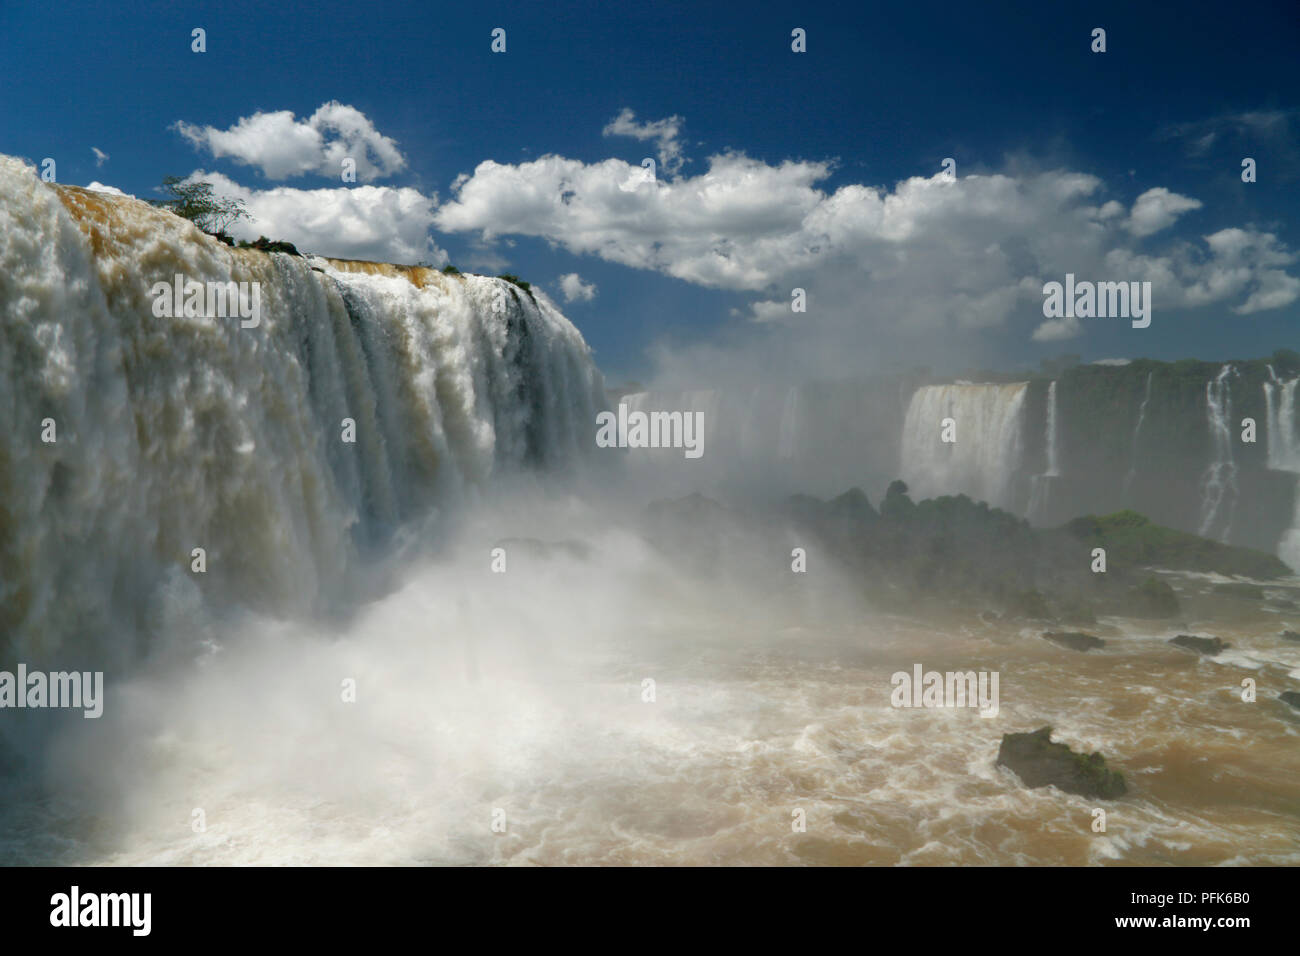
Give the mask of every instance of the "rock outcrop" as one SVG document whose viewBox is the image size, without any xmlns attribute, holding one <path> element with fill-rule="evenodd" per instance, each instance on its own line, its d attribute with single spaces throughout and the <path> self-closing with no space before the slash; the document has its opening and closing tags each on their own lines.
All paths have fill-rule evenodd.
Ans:
<svg viewBox="0 0 1300 956">
<path fill-rule="evenodd" d="M 1232 645 L 1216 637 L 1203 637 L 1187 635 L 1179 635 L 1172 639 L 1168 643 L 1186 650 L 1208 656 L 1215 656 Z"/>
<path fill-rule="evenodd" d="M 1115 799 L 1123 795 L 1127 789 L 1122 773 L 1107 768 L 1105 759 L 1099 752 L 1086 755 L 1074 753 L 1067 745 L 1050 741 L 1052 728 L 1044 727 L 1031 733 L 1004 733 L 996 764 L 1008 767 L 1030 788 L 1054 785 L 1065 792 L 1103 799 Z"/>
</svg>

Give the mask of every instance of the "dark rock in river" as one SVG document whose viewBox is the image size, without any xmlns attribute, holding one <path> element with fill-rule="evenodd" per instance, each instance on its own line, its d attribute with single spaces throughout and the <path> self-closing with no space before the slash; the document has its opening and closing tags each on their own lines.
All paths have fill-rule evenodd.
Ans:
<svg viewBox="0 0 1300 956">
<path fill-rule="evenodd" d="M 1300 711 L 1300 692 L 1288 691 L 1279 695 L 1279 700 Z"/>
<path fill-rule="evenodd" d="M 1282 632 L 1281 637 L 1284 640 L 1296 642 L 1300 642 L 1300 632 L 1288 630 Z"/>
<path fill-rule="evenodd" d="M 1065 792 L 1103 799 L 1116 799 L 1127 791 L 1122 773 L 1107 769 L 1105 759 L 1099 752 L 1086 755 L 1073 753 L 1067 745 L 1050 741 L 1052 727 L 1044 727 L 1034 732 L 1003 734 L 996 764 L 1008 767 L 1031 789 L 1053 784 Z"/>
<path fill-rule="evenodd" d="M 1210 656 L 1216 655 L 1231 646 L 1227 643 L 1218 638 L 1210 638 L 1186 635 L 1179 635 L 1172 639 L 1168 643 L 1190 651 Z"/>
<path fill-rule="evenodd" d="M 1050 642 L 1069 649 L 1084 652 L 1094 648 L 1098 649 L 1105 646 L 1105 641 L 1089 634 L 1078 632 L 1043 632 L 1042 637 Z"/>
</svg>

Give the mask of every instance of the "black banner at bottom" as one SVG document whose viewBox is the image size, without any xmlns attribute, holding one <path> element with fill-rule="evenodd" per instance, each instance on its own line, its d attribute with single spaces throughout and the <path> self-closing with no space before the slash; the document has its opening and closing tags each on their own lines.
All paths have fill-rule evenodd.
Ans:
<svg viewBox="0 0 1300 956">
<path fill-rule="evenodd" d="M 251 868 L 60 868 L 0 870 L 5 932 L 9 940 L 76 935 L 77 943 L 111 939 L 129 945 L 151 941 L 338 943 L 453 930 L 498 946 L 514 938 L 537 945 L 560 935 L 569 943 L 674 942 L 717 940 L 731 945 L 751 939 L 771 947 L 787 935 L 804 947 L 824 933 L 908 944 L 981 944 L 1000 938 L 1032 941 L 1038 929 L 1082 941 L 1099 937 L 1184 943 L 1194 935 L 1227 945 L 1260 928 L 1276 935 L 1291 925 L 1284 902 L 1292 896 L 1289 870 L 1224 868 L 1150 869 L 1119 868 L 814 870 L 784 869 L 561 870 L 550 874 L 489 869 Z"/>
</svg>

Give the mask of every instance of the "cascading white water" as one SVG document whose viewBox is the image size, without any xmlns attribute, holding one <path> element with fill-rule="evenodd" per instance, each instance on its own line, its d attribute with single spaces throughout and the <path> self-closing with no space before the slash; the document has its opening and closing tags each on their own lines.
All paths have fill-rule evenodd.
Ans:
<svg viewBox="0 0 1300 956">
<path fill-rule="evenodd" d="M 592 445 L 595 412 L 604 405 L 603 384 L 579 333 L 542 294 L 535 299 L 500 279 L 229 249 L 180 218 L 133 199 L 45 185 L 19 160 L 0 156 L 0 481 L 0 634 L 27 660 L 92 653 L 103 659 L 128 656 L 140 641 L 190 617 L 205 602 L 288 614 L 318 609 L 339 593 L 360 550 L 383 541 L 394 528 L 475 493 L 495 474 L 574 458 Z M 258 282 L 261 290 L 261 325 L 243 329 L 238 318 L 156 317 L 151 287 L 178 274 L 194 282 Z M 192 573 L 192 552 L 206 550 L 206 574 Z M 355 444 L 343 441 L 344 418 L 355 421 Z"/>
<path fill-rule="evenodd" d="M 1236 477 L 1237 469 L 1234 456 L 1231 427 L 1232 407 L 1230 379 L 1234 371 L 1229 363 L 1223 366 L 1215 378 L 1206 384 L 1207 425 L 1211 449 L 1211 460 L 1202 476 L 1199 534 L 1226 542 L 1230 532 L 1237 491 Z"/>
<path fill-rule="evenodd" d="M 1127 494 L 1136 475 L 1139 440 L 1151 394 L 1151 389 L 1153 374 L 1149 372 L 1146 381 L 1143 400 L 1140 405 L 1133 435 L 1129 469 L 1125 477 L 1122 487 L 1122 495 L 1127 504 Z"/>
<path fill-rule="evenodd" d="M 1032 477 L 1029 516 L 1032 520 L 1040 522 L 1047 520 L 1051 485 L 1051 479 L 1059 477 L 1057 433 L 1057 383 L 1054 379 L 1048 387 L 1045 421 L 1046 472 Z"/>
<path fill-rule="evenodd" d="M 1267 442 L 1267 465 L 1270 469 L 1287 472 L 1300 476 L 1300 432 L 1297 428 L 1296 393 L 1300 378 L 1284 382 L 1278 380 L 1271 366 L 1269 370 L 1272 381 L 1264 383 Z M 1283 535 L 1278 546 L 1278 556 L 1294 570 L 1300 573 L 1300 479 L 1298 479 L 1290 528 Z"/>
<path fill-rule="evenodd" d="M 958 384 L 920 387 L 912 396 L 906 415 L 901 446 L 901 471 L 914 499 L 961 493 L 1013 511 L 1013 480 L 1021 464 L 1024 403 L 1028 382 L 1009 384 Z M 941 432 L 943 420 L 949 418 L 955 421 L 955 442 L 943 442 Z"/>
</svg>

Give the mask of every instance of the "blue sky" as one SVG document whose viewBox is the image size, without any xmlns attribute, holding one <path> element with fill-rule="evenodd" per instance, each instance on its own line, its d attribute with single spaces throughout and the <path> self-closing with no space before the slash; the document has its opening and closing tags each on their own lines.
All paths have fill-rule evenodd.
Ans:
<svg viewBox="0 0 1300 956">
<path fill-rule="evenodd" d="M 61 183 L 103 183 L 146 198 L 164 176 L 202 171 L 261 215 L 253 230 L 331 254 L 453 263 L 478 272 L 512 271 L 542 286 L 582 330 L 611 381 L 665 374 L 697 382 L 733 362 L 737 375 L 834 376 L 892 366 L 1016 367 L 1050 356 L 1246 357 L 1300 345 L 1300 158 L 1300 13 L 1294 3 L 1249 5 L 1025 4 L 998 6 L 923 4 L 460 4 L 315 3 L 301 13 L 277 4 L 85 3 L 0 5 L 7 94 L 0 101 L 0 152 L 56 161 Z M 1155 280 L 1152 327 L 1103 318 L 1043 331 L 1041 284 L 1070 272 L 1102 281 Z M 341 183 L 336 158 L 360 145 L 372 161 L 356 184 Z M 645 156 L 659 160 L 658 184 L 620 188 Z M 559 277 L 571 274 L 570 291 L 594 287 L 594 296 L 566 301 Z M 807 290 L 809 312 L 790 313 L 791 288 Z M 957 160 L 955 185 L 937 179 L 944 157 Z M 1258 182 L 1241 182 L 1241 159 L 1257 160 Z M 807 53 L 790 51 L 792 28 L 807 30 Z M 1107 52 L 1090 52 L 1092 28 L 1106 29 Z M 506 28 L 506 53 L 490 52 L 493 27 Z M 191 52 L 192 28 L 206 30 L 206 53 Z"/>
</svg>

